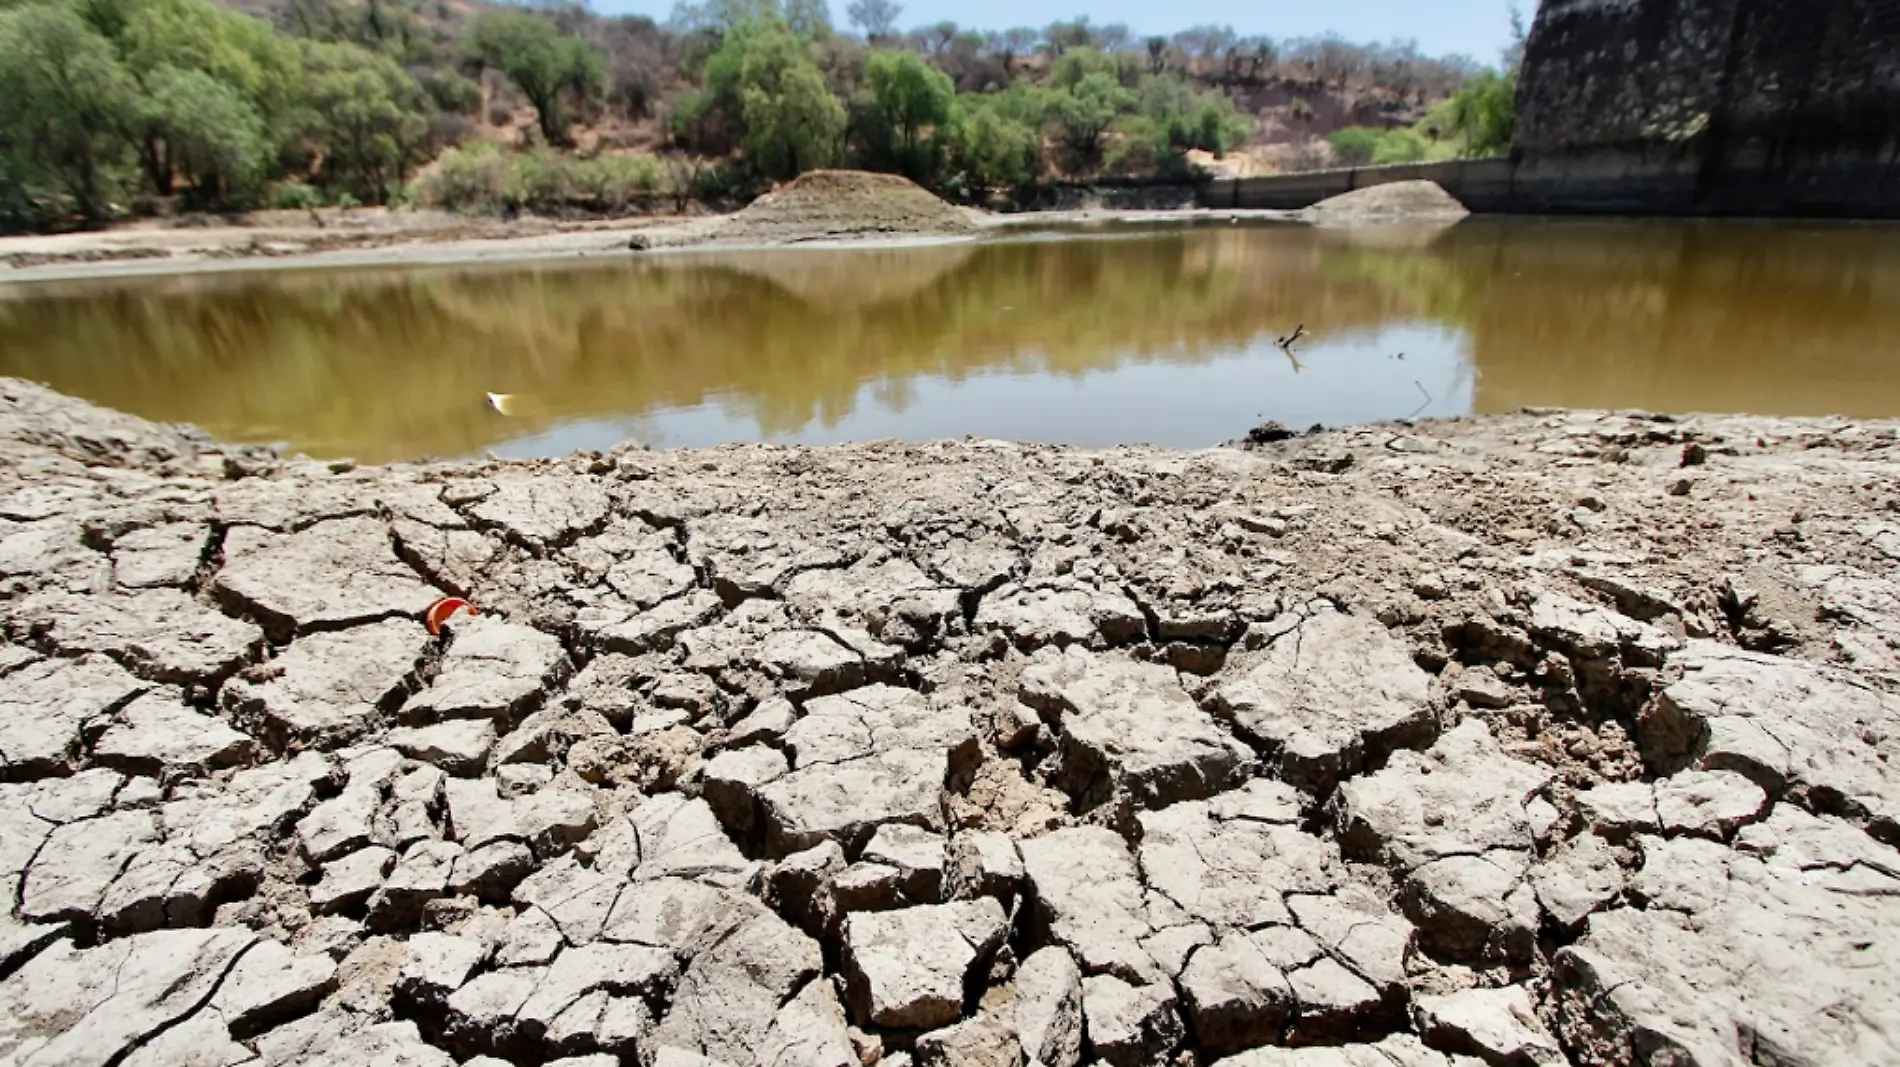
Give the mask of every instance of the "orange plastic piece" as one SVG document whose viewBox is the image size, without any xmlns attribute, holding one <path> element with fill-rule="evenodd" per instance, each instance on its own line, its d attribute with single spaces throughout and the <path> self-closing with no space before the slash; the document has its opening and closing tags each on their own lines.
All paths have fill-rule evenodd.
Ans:
<svg viewBox="0 0 1900 1067">
<path fill-rule="evenodd" d="M 462 598 L 448 597 L 436 601 L 425 611 L 423 620 L 428 631 L 433 636 L 439 636 L 441 628 L 454 614 L 465 609 L 470 616 L 479 615 L 479 609 Z"/>
</svg>

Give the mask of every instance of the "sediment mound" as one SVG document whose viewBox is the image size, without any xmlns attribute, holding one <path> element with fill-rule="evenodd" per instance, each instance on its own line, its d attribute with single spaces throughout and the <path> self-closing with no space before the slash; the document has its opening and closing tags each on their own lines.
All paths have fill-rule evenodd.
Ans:
<svg viewBox="0 0 1900 1067">
<path fill-rule="evenodd" d="M 730 218 L 720 230 L 719 237 L 788 241 L 871 235 L 963 236 L 977 232 L 977 226 L 960 210 L 901 176 L 841 170 L 810 172 L 754 202 Z"/>
<path fill-rule="evenodd" d="M 1261 451 L 1078 450 L 991 442 L 613 452 L 546 461 L 350 467 L 227 446 L 0 378 L 0 892 L 0 1063 L 456 1066 L 488 1055 L 530 1065 L 1020 1065 L 1625 1064 L 1659 1049 L 1703 1067 L 1758 1061 L 1860 1067 L 1900 1064 L 1900 585 L 1892 575 L 1895 426 L 1844 421 L 1526 413 L 1305 434 L 1264 426 Z M 447 594 L 477 603 L 433 634 L 420 620 Z"/>
<path fill-rule="evenodd" d="M 1310 220 L 1324 222 L 1346 222 L 1460 218 L 1469 214 L 1469 210 L 1437 184 L 1429 181 L 1408 181 L 1378 185 L 1327 199 L 1307 209 L 1303 214 Z"/>
</svg>

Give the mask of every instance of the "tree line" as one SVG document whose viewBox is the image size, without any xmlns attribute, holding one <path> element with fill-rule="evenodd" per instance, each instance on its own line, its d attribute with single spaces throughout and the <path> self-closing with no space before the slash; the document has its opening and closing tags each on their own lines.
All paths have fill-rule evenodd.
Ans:
<svg viewBox="0 0 1900 1067">
<path fill-rule="evenodd" d="M 525 7 L 482 5 L 467 19 L 444 0 L 235 0 L 263 6 L 243 10 L 204 0 L 0 0 L 0 226 L 21 230 L 156 210 L 166 204 L 197 211 L 430 201 L 453 207 L 546 207 L 580 199 L 613 210 L 641 195 L 716 196 L 832 164 L 900 172 L 947 195 L 972 199 L 1059 176 L 1188 174 L 1190 151 L 1224 154 L 1247 137 L 1252 124 L 1232 96 L 1274 79 L 1319 87 L 1375 86 L 1420 104 L 1447 96 L 1483 71 L 1468 60 L 1423 58 L 1412 46 L 1362 47 L 1335 40 L 1277 42 L 1205 26 L 1166 38 L 1134 38 L 1125 28 L 1078 21 L 983 34 L 946 22 L 902 33 L 895 0 L 852 0 L 845 11 L 857 35 L 834 29 L 825 0 L 714 0 L 680 7 L 665 27 L 640 17 L 604 18 L 565 0 Z M 570 151 L 574 127 L 610 116 L 660 125 L 662 160 L 595 143 L 585 158 Z M 482 135 L 483 124 L 510 121 L 517 101 L 535 116 L 527 152 L 508 151 Z"/>
</svg>

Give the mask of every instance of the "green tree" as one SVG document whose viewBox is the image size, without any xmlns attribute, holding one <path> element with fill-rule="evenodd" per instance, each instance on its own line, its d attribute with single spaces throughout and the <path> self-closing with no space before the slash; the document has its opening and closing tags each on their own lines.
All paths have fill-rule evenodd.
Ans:
<svg viewBox="0 0 1900 1067">
<path fill-rule="evenodd" d="M 848 120 L 842 103 L 831 93 L 824 75 L 812 58 L 809 42 L 775 19 L 741 21 L 726 32 L 719 48 L 707 61 L 704 96 L 695 102 L 691 119 L 704 128 L 713 113 L 722 116 L 729 132 L 742 144 L 752 169 L 768 177 L 787 178 L 832 161 Z"/>
<path fill-rule="evenodd" d="M 1050 110 L 1062 142 L 1071 155 L 1071 162 L 1078 167 L 1089 167 L 1101 159 L 1104 135 L 1120 116 L 1131 108 L 1136 100 L 1136 93 L 1122 86 L 1116 77 L 1098 71 L 1085 75 L 1071 87 L 1055 89 L 1049 96 Z M 1065 54 L 1064 59 L 1076 54 L 1076 50 Z"/>
<path fill-rule="evenodd" d="M 949 135 L 952 167 L 961 175 L 966 185 L 986 189 L 1022 186 L 1035 177 L 1040 146 L 1037 128 L 1011 115 L 1012 108 L 1003 102 L 1003 94 L 959 97 Z"/>
<path fill-rule="evenodd" d="M 1476 157 L 1501 154 L 1509 151 L 1514 136 L 1517 71 L 1513 70 L 1503 74 L 1487 71 L 1467 80 L 1450 99 L 1434 111 L 1434 117 L 1446 132 L 1462 140 L 1464 155 Z"/>
<path fill-rule="evenodd" d="M 1232 101 L 1219 92 L 1197 92 L 1176 74 L 1143 76 L 1134 113 L 1117 123 L 1118 141 L 1107 151 L 1109 165 L 1125 171 L 1156 170 L 1184 176 L 1188 170 L 1186 152 L 1197 149 L 1222 156 L 1251 132 L 1251 121 L 1237 113 Z"/>
<path fill-rule="evenodd" d="M 846 9 L 848 21 L 862 31 L 868 40 L 874 41 L 892 36 L 896 32 L 897 22 L 903 10 L 902 5 L 892 0 L 851 0 Z"/>
<path fill-rule="evenodd" d="M 162 197 L 174 194 L 176 179 L 182 178 L 196 207 L 217 207 L 228 197 L 254 193 L 284 145 L 284 119 L 301 89 L 297 47 L 260 21 L 205 0 L 85 0 L 82 10 L 112 38 L 140 95 L 139 117 L 132 134 L 147 186 Z"/>
<path fill-rule="evenodd" d="M 452 71 L 439 71 L 422 80 L 422 85 L 439 110 L 454 114 L 474 114 L 480 110 L 483 102 L 483 95 L 480 86 L 470 79 Z"/>
<path fill-rule="evenodd" d="M 428 99 L 414 79 L 391 58 L 354 45 L 305 41 L 303 45 L 303 66 L 306 81 L 302 129 L 314 143 L 311 154 L 323 156 L 323 182 L 368 203 L 386 203 L 392 190 L 406 181 L 410 171 L 427 156 Z"/>
<path fill-rule="evenodd" d="M 806 37 L 819 37 L 829 35 L 832 28 L 827 0 L 783 0 L 783 18 L 789 29 L 795 34 Z"/>
<path fill-rule="evenodd" d="M 939 163 L 934 134 L 928 141 L 925 132 L 939 130 L 950 122 L 955 93 L 950 77 L 912 52 L 877 52 L 868 61 L 866 76 L 876 119 L 868 133 L 879 142 L 865 146 L 874 162 L 892 165 L 918 181 L 932 179 Z"/>
<path fill-rule="evenodd" d="M 1429 153 L 1429 145 L 1423 136 L 1414 129 L 1407 127 L 1385 131 L 1375 147 L 1370 162 L 1375 165 L 1383 165 L 1411 163 L 1425 160 Z"/>
<path fill-rule="evenodd" d="M 1072 89 L 1080 84 L 1086 77 L 1096 74 L 1105 75 L 1119 82 L 1121 66 L 1115 56 L 1104 53 L 1091 47 L 1079 46 L 1064 50 L 1051 65 L 1047 81 L 1050 87 L 1058 89 Z"/>
<path fill-rule="evenodd" d="M 132 80 L 118 61 L 110 42 L 90 27 L 70 7 L 39 3 L 0 11 L 0 137 L 0 152 L 10 190 L 4 198 L 14 204 L 31 204 L 42 199 L 65 200 L 88 220 L 102 219 L 123 187 L 124 165 L 129 156 L 128 132 L 136 120 L 137 98 Z"/>
<path fill-rule="evenodd" d="M 825 79 L 800 39 L 781 26 L 756 38 L 747 49 L 738 76 L 743 143 L 749 161 L 761 174 L 782 180 L 827 164 L 833 159 L 847 119 L 843 106 L 830 92 Z"/>
<path fill-rule="evenodd" d="M 139 115 L 141 161 L 157 192 L 171 194 L 173 173 L 183 176 L 192 188 L 192 201 L 202 207 L 213 207 L 233 198 L 246 198 L 257 190 L 274 160 L 263 117 L 237 88 L 200 70 L 160 67 L 146 77 Z"/>
<path fill-rule="evenodd" d="M 128 70 L 139 80 L 163 69 L 198 71 L 238 92 L 262 113 L 279 114 L 296 94 L 297 52 L 293 42 L 274 33 L 269 24 L 205 0 L 85 0 L 84 8 L 92 12 L 95 23 L 107 26 Z"/>
<path fill-rule="evenodd" d="M 551 145 L 567 145 L 568 103 L 584 110 L 598 104 L 607 92 L 604 60 L 591 44 L 581 38 L 560 33 L 552 21 L 527 12 L 512 10 L 489 10 L 478 16 L 469 28 L 463 47 L 473 63 L 502 71 L 528 99 L 535 109 L 543 138 Z"/>
<path fill-rule="evenodd" d="M 1343 166 L 1362 166 L 1371 163 L 1380 142 L 1381 131 L 1368 127 L 1354 126 L 1335 131 L 1329 139 L 1335 161 Z"/>
</svg>

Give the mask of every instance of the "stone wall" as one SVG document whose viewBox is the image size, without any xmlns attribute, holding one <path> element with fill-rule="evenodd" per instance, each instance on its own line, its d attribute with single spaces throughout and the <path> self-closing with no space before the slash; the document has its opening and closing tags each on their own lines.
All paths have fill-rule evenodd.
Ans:
<svg viewBox="0 0 1900 1067">
<path fill-rule="evenodd" d="M 1900 0 L 1547 0 L 1529 39 L 1518 102 L 1516 179 L 1525 209 L 1685 214 L 1900 216 Z"/>
</svg>

